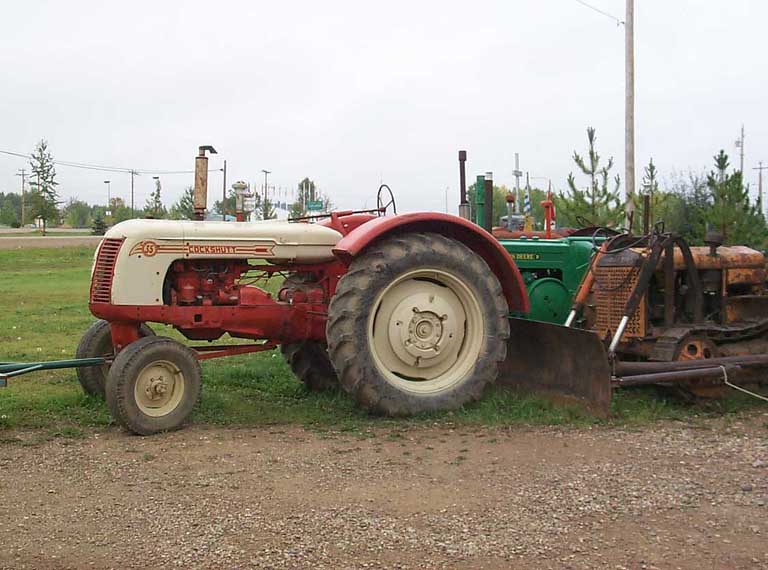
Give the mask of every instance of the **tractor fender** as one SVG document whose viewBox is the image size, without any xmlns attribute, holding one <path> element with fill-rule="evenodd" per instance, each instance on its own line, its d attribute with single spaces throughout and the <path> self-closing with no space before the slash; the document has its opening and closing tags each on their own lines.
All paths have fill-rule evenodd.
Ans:
<svg viewBox="0 0 768 570">
<path fill-rule="evenodd" d="M 379 240 L 397 235 L 428 232 L 441 234 L 461 242 L 481 256 L 499 280 L 510 311 L 527 313 L 529 309 L 529 301 L 523 279 L 512 257 L 491 234 L 473 223 L 457 216 L 433 212 L 419 212 L 376 218 L 359 226 L 343 237 L 332 250 L 333 254 L 347 266 L 371 245 Z"/>
</svg>

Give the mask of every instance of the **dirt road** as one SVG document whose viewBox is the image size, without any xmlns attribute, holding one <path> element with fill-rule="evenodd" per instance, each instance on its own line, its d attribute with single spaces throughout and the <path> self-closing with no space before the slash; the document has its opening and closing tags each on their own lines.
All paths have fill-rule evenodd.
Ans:
<svg viewBox="0 0 768 570">
<path fill-rule="evenodd" d="M 459 569 L 560 568 L 768 568 L 768 413 L 752 413 L 739 420 L 698 420 L 695 424 L 667 423 L 640 429 L 486 429 L 437 426 L 396 431 L 378 429 L 368 433 L 317 433 L 296 428 L 244 429 L 195 428 L 163 436 L 138 438 L 114 429 L 27 447 L 11 440 L 31 434 L 6 434 L 0 452 L 0 568 L 339 568 Z"/>
</svg>

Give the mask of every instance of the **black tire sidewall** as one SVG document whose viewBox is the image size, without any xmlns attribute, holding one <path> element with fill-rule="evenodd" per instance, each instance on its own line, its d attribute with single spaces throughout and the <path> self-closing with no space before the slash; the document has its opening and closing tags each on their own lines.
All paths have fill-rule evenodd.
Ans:
<svg viewBox="0 0 768 570">
<path fill-rule="evenodd" d="M 101 357 L 113 353 L 111 331 L 108 320 L 98 319 L 87 329 L 78 345 L 75 356 L 76 359 Z M 91 395 L 105 397 L 105 389 L 107 377 L 102 366 L 77 367 L 76 372 L 78 380 L 85 393 Z M 155 336 L 154 330 L 142 323 L 139 328 L 140 336 L 145 337 Z"/>
<path fill-rule="evenodd" d="M 142 338 L 123 349 L 115 359 L 108 375 L 106 387 L 106 400 L 113 417 L 122 425 L 131 431 L 140 435 L 148 435 L 177 429 L 183 425 L 193 411 L 200 397 L 202 382 L 200 365 L 193 350 L 169 338 L 156 336 Z M 169 414 L 159 417 L 148 416 L 141 411 L 136 401 L 134 392 L 139 373 L 147 366 L 159 360 L 169 361 L 178 366 L 184 377 L 184 393 L 177 407 Z"/>
<path fill-rule="evenodd" d="M 481 258 L 459 242 L 433 234 L 417 234 L 417 237 L 439 240 L 443 250 L 414 247 L 409 250 L 406 239 L 399 239 L 404 255 L 380 255 L 386 249 L 380 245 L 370 254 L 357 259 L 350 268 L 349 276 L 357 271 L 359 276 L 351 278 L 365 281 L 356 289 L 353 312 L 352 325 L 342 333 L 344 341 L 352 344 L 355 361 L 346 367 L 353 369 L 350 374 L 342 374 L 341 367 L 334 361 L 343 388 L 369 410 L 388 415 L 403 416 L 457 408 L 469 401 L 479 399 L 486 385 L 494 380 L 498 372 L 498 363 L 505 357 L 508 332 L 506 301 L 501 305 L 494 299 L 502 293 L 495 276 Z M 393 385 L 379 369 L 370 351 L 369 338 L 369 318 L 382 291 L 402 276 L 415 269 L 433 269 L 443 271 L 464 283 L 475 297 L 483 317 L 483 340 L 476 362 L 464 376 L 451 387 L 428 394 L 414 393 Z"/>
</svg>

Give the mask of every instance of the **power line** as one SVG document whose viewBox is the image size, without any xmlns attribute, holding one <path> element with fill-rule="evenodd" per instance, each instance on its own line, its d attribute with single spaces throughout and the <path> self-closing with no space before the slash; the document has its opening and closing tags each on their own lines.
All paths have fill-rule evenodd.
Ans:
<svg viewBox="0 0 768 570">
<path fill-rule="evenodd" d="M 53 160 L 52 162 L 57 165 L 96 171 L 121 173 L 132 174 L 130 173 L 138 174 L 142 173 L 147 174 L 163 174 L 167 175 L 174 174 L 189 174 L 194 173 L 194 170 L 142 170 L 119 167 L 107 166 L 61 160 Z M 8 155 L 27 159 L 31 159 L 32 155 L 10 151 L 0 150 L 0 154 Z"/>
<path fill-rule="evenodd" d="M 615 21 L 618 27 L 620 25 L 625 25 L 625 21 L 624 21 L 617 17 L 607 12 L 588 3 L 583 0 L 574 0 L 584 6 L 594 11 Z"/>
</svg>

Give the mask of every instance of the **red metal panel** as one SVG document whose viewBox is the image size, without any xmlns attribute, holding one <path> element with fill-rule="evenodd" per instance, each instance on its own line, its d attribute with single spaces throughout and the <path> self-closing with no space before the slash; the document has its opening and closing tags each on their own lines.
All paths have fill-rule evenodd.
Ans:
<svg viewBox="0 0 768 570">
<path fill-rule="evenodd" d="M 386 237 L 411 232 L 432 232 L 445 235 L 463 243 L 479 254 L 486 262 L 499 280 L 509 307 L 510 311 L 529 312 L 529 301 L 522 277 L 511 256 L 493 236 L 478 226 L 462 218 L 456 216 L 432 212 L 424 212 L 382 217 L 370 221 L 353 230 L 339 241 L 333 250 L 334 254 L 347 265 L 368 246 L 377 240 Z"/>
</svg>

